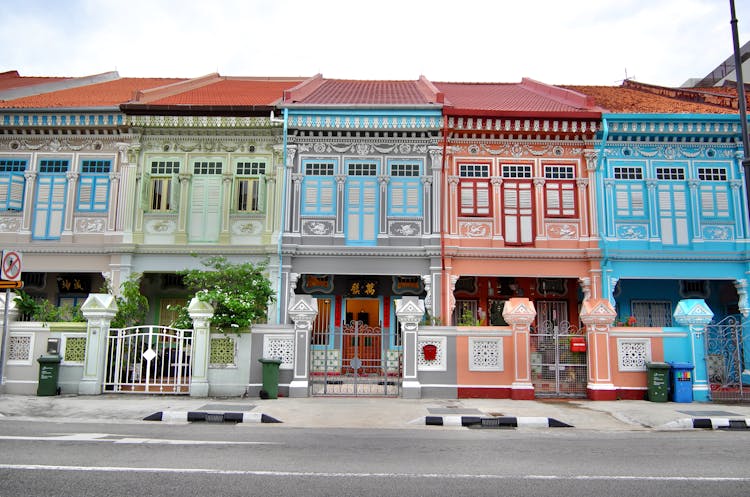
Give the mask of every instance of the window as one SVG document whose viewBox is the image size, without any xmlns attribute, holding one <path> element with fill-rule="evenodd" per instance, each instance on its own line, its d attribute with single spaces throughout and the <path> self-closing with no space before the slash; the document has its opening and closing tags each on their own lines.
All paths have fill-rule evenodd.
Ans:
<svg viewBox="0 0 750 497">
<path fill-rule="evenodd" d="M 34 201 L 34 215 L 32 233 L 32 239 L 47 240 L 55 240 L 61 238 L 65 216 L 65 209 L 67 201 L 67 189 L 68 181 L 66 176 L 69 166 L 69 161 L 62 159 L 44 159 L 39 162 L 39 174 L 37 178 Z"/>
<path fill-rule="evenodd" d="M 107 160 L 85 160 L 81 161 L 80 178 L 78 187 L 77 210 L 81 211 L 100 212 L 106 212 L 108 208 L 109 188 L 109 175 L 111 168 L 111 161 Z"/>
<path fill-rule="evenodd" d="M 701 211 L 701 216 L 705 219 L 728 219 L 732 216 L 730 196 L 731 194 L 729 186 L 727 182 L 727 172 L 725 168 L 705 167 L 698 167 L 698 176 L 701 181 L 699 188 L 699 196 Z"/>
<path fill-rule="evenodd" d="M 614 179 L 627 180 L 643 180 L 643 169 L 640 167 L 630 167 L 618 166 L 613 168 Z"/>
<path fill-rule="evenodd" d="M 576 207 L 576 184 L 574 180 L 575 175 L 574 166 L 567 166 L 555 165 L 553 166 L 545 166 L 545 201 L 546 215 L 549 217 L 575 217 L 577 212 Z"/>
<path fill-rule="evenodd" d="M 665 180 L 676 181 L 685 180 L 685 172 L 683 168 L 667 167 L 656 167 L 656 176 L 658 180 Z"/>
<path fill-rule="evenodd" d="M 199 162 L 194 163 L 194 174 L 199 175 L 210 175 L 221 174 L 223 166 L 221 162 L 209 161 Z"/>
<path fill-rule="evenodd" d="M 502 165 L 502 173 L 504 180 L 502 186 L 502 208 L 503 232 L 506 245 L 531 245 L 534 241 L 534 189 L 531 178 L 532 172 L 532 165 L 514 164 Z"/>
<path fill-rule="evenodd" d="M 636 326 L 655 327 L 663 327 L 672 326 L 672 303 L 669 301 L 637 301 L 635 300 L 631 302 L 631 315 L 636 319 Z"/>
<path fill-rule="evenodd" d="M 0 210 L 22 210 L 23 204 L 25 185 L 25 179 L 24 175 L 27 165 L 27 161 L 19 159 L 0 159 Z"/>
<path fill-rule="evenodd" d="M 303 181 L 302 210 L 302 215 L 335 215 L 335 194 L 336 188 L 334 175 L 335 167 L 335 162 L 326 162 L 317 161 L 313 162 L 305 162 L 303 168 L 305 176 Z"/>
<path fill-rule="evenodd" d="M 727 181 L 727 173 L 725 168 L 698 167 L 698 178 L 702 181 Z"/>
<path fill-rule="evenodd" d="M 238 212 L 256 212 L 261 211 L 262 204 L 261 199 L 263 181 L 266 169 L 266 163 L 257 161 L 250 161 L 246 162 L 237 162 L 236 168 L 237 179 L 235 185 L 235 207 Z"/>
<path fill-rule="evenodd" d="M 645 184 L 643 182 L 643 167 L 639 166 L 615 166 L 613 169 L 613 177 L 617 180 L 622 180 L 614 185 L 614 205 L 615 215 L 619 217 L 634 218 L 645 218 L 647 213 L 646 206 Z"/>
<path fill-rule="evenodd" d="M 168 211 L 175 208 L 175 202 L 172 196 L 176 194 L 174 185 L 175 177 L 179 172 L 180 163 L 176 161 L 153 161 L 151 165 L 150 174 L 150 188 L 149 205 L 151 210 L 156 211 Z"/>
<path fill-rule="evenodd" d="M 420 171 L 421 167 L 421 163 L 403 162 L 398 161 L 390 163 L 390 181 L 388 185 L 389 201 L 388 199 L 389 209 L 388 214 L 392 216 L 417 216 L 421 215 L 422 209 L 421 186 Z"/>
<path fill-rule="evenodd" d="M 486 217 L 491 215 L 491 186 L 489 180 L 489 164 L 480 164 L 468 163 L 466 164 L 459 164 L 459 175 L 460 179 L 459 188 L 459 215 L 466 216 Z"/>
</svg>

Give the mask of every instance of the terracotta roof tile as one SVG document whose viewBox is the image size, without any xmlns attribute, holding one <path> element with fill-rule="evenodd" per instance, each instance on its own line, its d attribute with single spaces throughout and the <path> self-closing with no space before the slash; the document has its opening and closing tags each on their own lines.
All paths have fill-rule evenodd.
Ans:
<svg viewBox="0 0 750 497">
<path fill-rule="evenodd" d="M 560 113 L 593 112 L 597 111 L 591 100 L 572 91 L 547 85 L 525 78 L 521 83 L 450 83 L 442 82 L 434 83 L 437 88 L 445 94 L 446 105 L 452 107 L 456 113 L 476 112 L 501 114 L 506 113 Z M 450 107 L 446 112 L 451 113 Z"/>
<path fill-rule="evenodd" d="M 593 97 L 598 105 L 612 113 L 650 113 L 683 114 L 687 113 L 702 114 L 726 114 L 737 113 L 733 109 L 715 105 L 672 98 L 650 92 L 644 89 L 628 88 L 621 86 L 593 86 L 565 85 L 565 87 Z"/>
<path fill-rule="evenodd" d="M 420 86 L 418 81 L 389 81 L 324 79 L 315 89 L 306 94 L 289 92 L 287 98 L 287 103 L 318 105 L 427 105 L 436 103 L 436 99 L 429 98 L 425 89 Z"/>
<path fill-rule="evenodd" d="M 0 91 L 36 85 L 53 82 L 63 81 L 71 78 L 63 77 L 36 77 L 20 76 L 17 71 L 8 71 L 6 72 L 0 73 Z"/>
<path fill-rule="evenodd" d="M 179 105 L 202 106 L 270 106 L 282 97 L 284 91 L 302 82 L 304 78 L 223 78 L 217 81 L 211 82 L 203 86 L 172 94 L 159 99 L 150 101 L 145 105 Z"/>
<path fill-rule="evenodd" d="M 116 80 L 32 96 L 24 97 L 0 103 L 0 108 L 80 108 L 113 107 L 130 100 L 136 91 L 170 84 L 183 80 L 175 78 L 121 78 Z"/>
</svg>

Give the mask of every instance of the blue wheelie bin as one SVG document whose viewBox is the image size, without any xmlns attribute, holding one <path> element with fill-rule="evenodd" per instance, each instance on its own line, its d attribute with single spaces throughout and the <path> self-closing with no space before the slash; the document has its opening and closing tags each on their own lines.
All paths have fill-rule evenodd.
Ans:
<svg viewBox="0 0 750 497">
<path fill-rule="evenodd" d="M 693 374 L 694 364 L 686 362 L 671 362 L 671 390 L 673 402 L 688 403 L 693 402 Z"/>
</svg>

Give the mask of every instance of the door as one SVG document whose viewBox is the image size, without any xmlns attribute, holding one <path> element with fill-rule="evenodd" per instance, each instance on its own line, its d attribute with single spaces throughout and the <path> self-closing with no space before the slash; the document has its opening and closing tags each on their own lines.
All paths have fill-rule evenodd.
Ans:
<svg viewBox="0 0 750 497">
<path fill-rule="evenodd" d="M 585 397 L 587 381 L 587 352 L 572 352 L 570 343 L 573 338 L 583 337 L 583 332 L 568 322 L 567 301 L 535 301 L 537 312 L 537 325 L 530 335 L 532 381 L 537 396 L 566 397 Z"/>
<path fill-rule="evenodd" d="M 345 196 L 345 221 L 346 243 L 350 245 L 376 245 L 378 222 L 378 198 L 377 163 L 348 163 L 348 173 Z"/>
<path fill-rule="evenodd" d="M 192 185 L 192 194 L 190 207 L 189 240 L 197 242 L 214 242 L 218 241 L 221 224 L 221 218 L 222 194 L 221 196 L 222 178 L 218 175 L 194 175 Z"/>
<path fill-rule="evenodd" d="M 533 243 L 533 221 L 534 217 L 533 202 L 533 186 L 531 182 L 527 181 L 514 181 L 505 179 L 503 183 L 503 216 L 504 236 L 506 244 L 521 245 Z"/>
<path fill-rule="evenodd" d="M 34 208 L 33 239 L 59 239 L 62 234 L 65 216 L 65 210 L 67 195 L 67 179 L 64 174 L 40 174 L 37 180 Z"/>
</svg>

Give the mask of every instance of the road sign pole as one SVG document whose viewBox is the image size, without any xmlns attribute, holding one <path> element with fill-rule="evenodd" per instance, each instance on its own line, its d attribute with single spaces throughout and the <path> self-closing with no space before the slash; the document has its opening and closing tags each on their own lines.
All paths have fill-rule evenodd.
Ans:
<svg viewBox="0 0 750 497">
<path fill-rule="evenodd" d="M 9 331 L 9 309 L 10 289 L 6 287 L 5 294 L 5 298 L 3 326 L 3 335 L 2 340 L 0 343 L 0 386 L 4 386 L 6 382 L 5 379 L 5 360 Z"/>
</svg>

